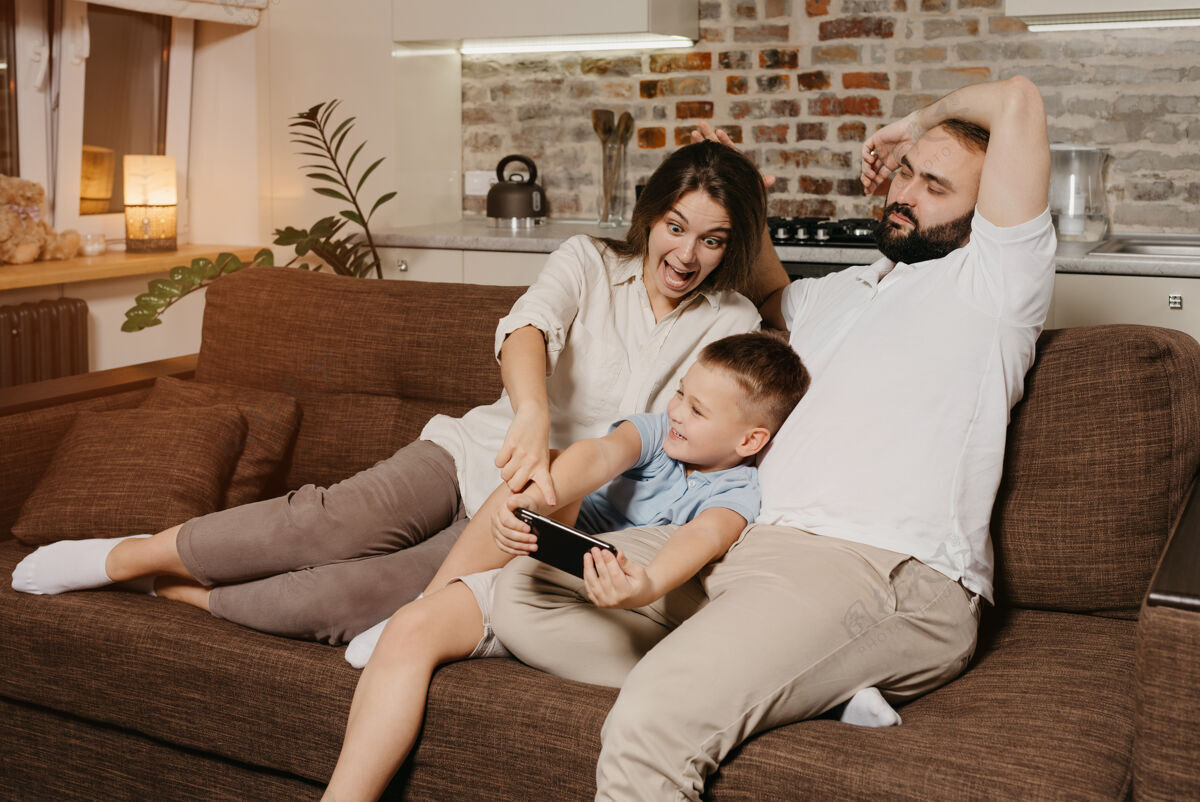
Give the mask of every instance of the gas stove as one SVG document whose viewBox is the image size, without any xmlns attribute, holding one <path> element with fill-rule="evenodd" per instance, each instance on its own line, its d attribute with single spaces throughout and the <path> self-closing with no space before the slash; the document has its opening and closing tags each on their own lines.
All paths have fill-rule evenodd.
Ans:
<svg viewBox="0 0 1200 802">
<path fill-rule="evenodd" d="M 807 246 L 874 247 L 874 234 L 878 222 L 872 219 L 856 218 L 836 220 L 824 217 L 768 217 L 768 224 L 772 242 L 781 246 Z"/>
</svg>

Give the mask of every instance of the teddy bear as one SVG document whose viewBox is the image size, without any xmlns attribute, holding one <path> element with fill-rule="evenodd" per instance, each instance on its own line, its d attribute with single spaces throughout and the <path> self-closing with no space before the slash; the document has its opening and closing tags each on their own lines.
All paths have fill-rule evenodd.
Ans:
<svg viewBox="0 0 1200 802">
<path fill-rule="evenodd" d="M 70 259 L 78 253 L 80 242 L 79 233 L 71 229 L 58 234 L 44 219 L 45 193 L 43 187 L 34 182 L 15 177 L 0 175 L 0 263 L 24 264 L 40 259 Z"/>
</svg>

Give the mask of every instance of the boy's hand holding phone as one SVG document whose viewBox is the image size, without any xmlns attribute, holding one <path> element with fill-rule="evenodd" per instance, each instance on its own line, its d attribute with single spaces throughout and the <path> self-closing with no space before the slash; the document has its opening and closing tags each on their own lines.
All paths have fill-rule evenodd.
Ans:
<svg viewBox="0 0 1200 802">
<path fill-rule="evenodd" d="M 513 512 L 518 508 L 525 508 L 537 513 L 538 509 L 537 501 L 532 495 L 525 493 L 518 493 L 510 496 L 494 515 L 492 521 L 492 534 L 497 547 L 504 552 L 518 556 L 526 556 L 537 550 L 537 537 L 531 531 L 530 526 L 518 518 Z"/>
<path fill-rule="evenodd" d="M 584 579 L 587 596 L 597 608 L 633 609 L 656 601 L 659 595 L 650 576 L 642 566 L 626 557 L 624 553 L 618 550 L 617 556 L 598 548 L 593 548 L 584 558 Z"/>
</svg>

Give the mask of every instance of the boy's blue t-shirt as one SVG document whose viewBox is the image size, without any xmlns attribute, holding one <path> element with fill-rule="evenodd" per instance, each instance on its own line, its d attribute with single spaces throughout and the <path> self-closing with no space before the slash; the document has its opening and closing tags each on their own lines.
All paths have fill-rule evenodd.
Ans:
<svg viewBox="0 0 1200 802">
<path fill-rule="evenodd" d="M 750 523 L 757 518 L 761 501 L 756 467 L 741 464 L 723 471 L 686 473 L 683 465 L 666 454 L 663 445 L 670 426 L 667 413 L 634 415 L 613 424 L 614 429 L 625 420 L 632 422 L 638 430 L 642 444 L 641 454 L 636 465 L 583 499 L 576 525 L 583 532 L 598 534 L 632 527 L 687 523 L 706 508 L 715 507 L 729 508 Z"/>
</svg>

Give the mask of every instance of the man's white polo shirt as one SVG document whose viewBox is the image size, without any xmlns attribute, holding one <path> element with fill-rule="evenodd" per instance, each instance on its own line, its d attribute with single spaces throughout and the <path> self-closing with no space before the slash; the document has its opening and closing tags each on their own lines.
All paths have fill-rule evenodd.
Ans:
<svg viewBox="0 0 1200 802">
<path fill-rule="evenodd" d="M 975 212 L 969 244 L 942 258 L 910 265 L 899 263 L 880 280 L 891 260 L 792 283 L 783 296 L 784 317 L 789 323 L 792 344 L 813 376 L 810 390 L 776 436 L 759 467 L 764 506 L 757 522 L 793 526 L 804 530 L 908 554 L 992 601 L 994 566 L 988 523 L 1001 475 L 1009 412 L 1022 395 L 1024 376 L 1031 364 L 1053 291 L 1055 238 L 1048 209 L 1035 219 L 1014 227 L 998 228 Z"/>
</svg>

